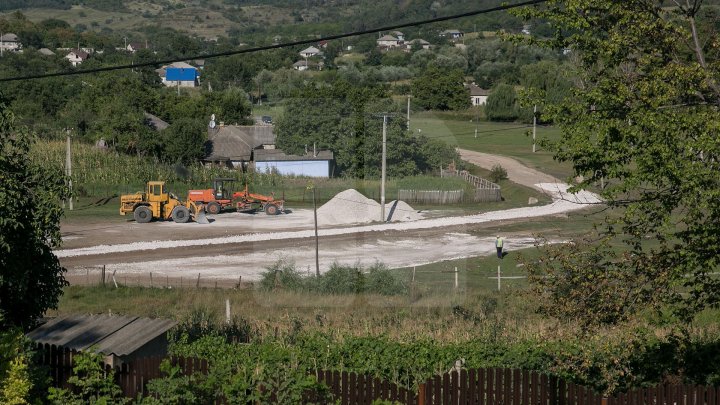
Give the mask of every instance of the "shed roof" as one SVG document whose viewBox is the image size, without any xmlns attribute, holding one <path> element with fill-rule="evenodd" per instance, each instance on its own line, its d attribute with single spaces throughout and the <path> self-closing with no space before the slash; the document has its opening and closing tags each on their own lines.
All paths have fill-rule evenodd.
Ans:
<svg viewBox="0 0 720 405">
<path fill-rule="evenodd" d="M 250 161 L 254 149 L 263 145 L 275 143 L 275 137 L 272 126 L 268 125 L 238 126 L 232 124 L 227 126 L 220 126 L 209 131 L 209 139 L 206 143 L 206 161 L 223 161 L 227 160 L 240 161 Z"/>
<path fill-rule="evenodd" d="M 304 161 L 333 160 L 334 156 L 333 152 L 328 150 L 319 150 L 314 157 L 312 153 L 309 153 L 303 156 L 295 155 L 289 155 L 278 149 L 257 149 L 254 154 L 254 161 L 258 162 L 259 161 Z"/>
<path fill-rule="evenodd" d="M 51 55 L 55 55 L 55 53 L 49 49 L 47 48 L 41 48 L 37 51 L 40 53 L 44 55 L 50 56 Z"/>
<path fill-rule="evenodd" d="M 147 343 L 171 329 L 177 322 L 173 320 L 142 318 L 132 316 L 84 315 L 70 315 L 53 319 L 28 333 L 27 337 L 39 343 L 55 345 L 77 350 L 84 350 L 94 346 L 99 353 L 122 356 L 132 353 Z"/>
</svg>

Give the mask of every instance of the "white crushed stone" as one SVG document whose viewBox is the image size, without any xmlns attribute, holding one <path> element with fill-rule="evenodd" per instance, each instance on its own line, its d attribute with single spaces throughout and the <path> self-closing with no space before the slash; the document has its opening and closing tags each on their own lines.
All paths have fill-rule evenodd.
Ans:
<svg viewBox="0 0 720 405">
<path fill-rule="evenodd" d="M 329 236 L 368 232 L 396 230 L 413 230 L 477 224 L 500 220 L 539 217 L 561 214 L 586 208 L 593 205 L 602 203 L 600 197 L 593 193 L 586 191 L 582 191 L 576 194 L 571 194 L 567 192 L 569 185 L 561 183 L 540 183 L 535 186 L 545 191 L 554 200 L 550 205 L 525 207 L 465 216 L 425 219 L 413 221 L 375 224 L 360 226 L 325 229 L 319 230 L 319 236 Z M 210 244 L 226 244 L 314 237 L 314 230 L 303 230 L 299 231 L 270 232 L 191 240 L 166 240 L 110 245 L 102 245 L 83 248 L 60 250 L 54 252 L 57 257 L 69 257 L 148 250 L 194 246 L 202 246 Z"/>
<path fill-rule="evenodd" d="M 460 260 L 478 256 L 487 256 L 496 253 L 494 237 L 479 237 L 464 233 L 449 233 L 432 237 L 392 240 L 379 239 L 356 245 L 349 245 L 337 250 L 323 250 L 320 265 L 320 272 L 325 273 L 335 263 L 343 265 L 360 265 L 366 267 L 380 261 L 390 268 L 410 267 L 450 260 Z M 266 269 L 278 260 L 284 258 L 291 258 L 299 271 L 307 270 L 310 275 L 315 273 L 315 256 L 314 251 L 303 248 L 288 247 L 281 252 L 258 251 L 238 256 L 230 255 L 219 255 L 111 264 L 107 264 L 107 270 L 121 275 L 134 274 L 147 274 L 150 268 L 156 276 L 166 275 L 193 278 L 202 273 L 203 279 L 235 279 L 241 274 L 242 280 L 253 281 L 259 280 Z M 538 242 L 535 238 L 525 237 L 514 237 L 506 241 L 506 250 L 513 251 L 533 247 Z M 70 269 L 69 275 L 85 275 L 85 269 Z M 563 240 L 549 240 L 545 243 L 563 243 Z M 448 279 L 454 276 L 448 274 Z"/>
<path fill-rule="evenodd" d="M 366 197 L 355 189 L 349 189 L 339 193 L 317 210 L 318 221 L 318 225 L 322 226 L 331 225 L 341 225 L 377 222 L 381 222 L 380 204 L 372 199 Z M 391 222 L 400 221 L 411 221 L 421 219 L 424 217 L 406 203 L 402 201 L 399 201 L 393 212 Z M 385 214 L 387 218 L 395 201 L 386 204 Z"/>
</svg>

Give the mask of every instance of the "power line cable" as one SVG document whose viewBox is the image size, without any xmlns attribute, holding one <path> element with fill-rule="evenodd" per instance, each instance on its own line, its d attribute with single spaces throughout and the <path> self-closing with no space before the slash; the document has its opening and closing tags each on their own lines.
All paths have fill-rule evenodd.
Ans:
<svg viewBox="0 0 720 405">
<path fill-rule="evenodd" d="M 193 55 L 176 58 L 125 65 L 110 66 L 91 69 L 50 73 L 35 75 L 19 76 L 7 78 L 0 78 L 0 82 L 6 82 L 37 79 L 53 77 L 81 75 L 85 74 L 145 67 L 150 67 L 193 59 L 208 59 L 262 51 L 302 45 L 374 33 L 408 27 L 424 25 L 494 12 L 508 10 L 516 8 L 544 3 L 549 0 L 529 0 L 520 3 L 505 5 L 448 16 L 406 23 L 392 25 L 376 28 L 328 36 L 314 39 L 303 40 L 230 51 L 201 55 Z"/>
</svg>

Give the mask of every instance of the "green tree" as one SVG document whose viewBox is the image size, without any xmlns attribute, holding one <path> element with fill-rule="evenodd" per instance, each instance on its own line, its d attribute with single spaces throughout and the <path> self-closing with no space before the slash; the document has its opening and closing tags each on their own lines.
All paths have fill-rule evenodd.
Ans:
<svg viewBox="0 0 720 405">
<path fill-rule="evenodd" d="M 64 270 L 52 250 L 61 245 L 60 221 L 63 211 L 59 202 L 69 196 L 64 176 L 58 171 L 36 165 L 30 162 L 28 156 L 33 139 L 25 130 L 14 128 L 14 115 L 0 99 L 0 187 L 0 206 L 5 207 L 0 224 L 0 311 L 4 316 L 0 321 L 2 329 L 9 325 L 30 326 L 49 309 L 57 307 L 58 299 L 66 282 L 63 276 Z"/>
<path fill-rule="evenodd" d="M 187 118 L 174 121 L 167 129 L 163 131 L 163 137 L 165 145 L 165 152 L 164 157 L 166 161 L 187 164 L 195 163 L 205 155 L 205 142 L 207 139 L 207 128 L 205 122 L 200 120 Z"/>
<path fill-rule="evenodd" d="M 517 97 L 513 86 L 505 84 L 501 84 L 495 87 L 488 98 L 485 109 L 487 117 L 490 121 L 513 121 L 518 118 Z"/>
<path fill-rule="evenodd" d="M 412 93 L 415 98 L 416 103 L 426 109 L 439 110 L 457 110 L 464 109 L 470 106 L 470 99 L 469 90 L 463 86 L 463 71 L 459 69 L 448 71 L 430 67 L 421 75 L 416 78 L 412 83 Z"/>
<path fill-rule="evenodd" d="M 517 13 L 524 18 L 543 18 L 558 28 L 558 34 L 547 45 L 555 48 L 571 50 L 581 86 L 574 89 L 570 96 L 545 108 L 545 113 L 563 130 L 562 138 L 551 146 L 558 160 L 571 162 L 576 174 L 584 176 L 578 188 L 588 188 L 603 179 L 606 187 L 601 193 L 609 206 L 620 211 L 620 220 L 605 220 L 601 233 L 622 247 L 622 259 L 598 262 L 606 271 L 632 285 L 623 287 L 652 293 L 636 295 L 633 302 L 635 311 L 642 304 L 656 308 L 669 304 L 680 318 L 688 321 L 701 309 L 720 304 L 720 279 L 710 274 L 718 271 L 720 252 L 720 158 L 720 123 L 717 51 L 703 44 L 718 43 L 716 32 L 703 30 L 699 17 L 704 7 L 701 0 L 673 1 L 668 9 L 651 0 L 626 1 L 596 0 L 563 1 L 550 0 L 543 9 L 526 9 Z M 565 296 L 584 288 L 582 283 L 567 284 L 553 276 L 548 287 Z M 582 305 L 583 296 L 574 295 L 573 305 Z M 543 260 L 547 271 L 552 274 L 549 261 Z"/>
</svg>

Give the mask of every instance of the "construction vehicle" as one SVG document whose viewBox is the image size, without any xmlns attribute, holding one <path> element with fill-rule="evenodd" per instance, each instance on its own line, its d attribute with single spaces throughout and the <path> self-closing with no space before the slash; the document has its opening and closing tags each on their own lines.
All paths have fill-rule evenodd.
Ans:
<svg viewBox="0 0 720 405">
<path fill-rule="evenodd" d="M 223 209 L 234 208 L 239 212 L 250 212 L 260 210 L 264 211 L 268 215 L 276 215 L 282 212 L 284 208 L 284 201 L 275 199 L 274 195 L 268 196 L 249 192 L 247 183 L 243 191 L 232 192 L 235 179 L 229 178 L 217 178 L 213 180 L 213 188 L 201 190 L 190 190 L 188 194 L 188 200 L 204 204 L 208 213 L 213 214 L 219 214 Z"/>
<path fill-rule="evenodd" d="M 203 205 L 190 200 L 183 202 L 177 198 L 174 194 L 168 192 L 163 181 L 151 181 L 147 183 L 145 192 L 138 192 L 134 194 L 122 195 L 120 199 L 120 215 L 124 215 L 132 213 L 136 222 L 141 223 L 147 223 L 154 219 L 172 220 L 178 223 L 185 223 L 189 221 L 191 217 L 198 223 L 208 224 L 209 223 L 205 215 L 205 211 Z"/>
</svg>

